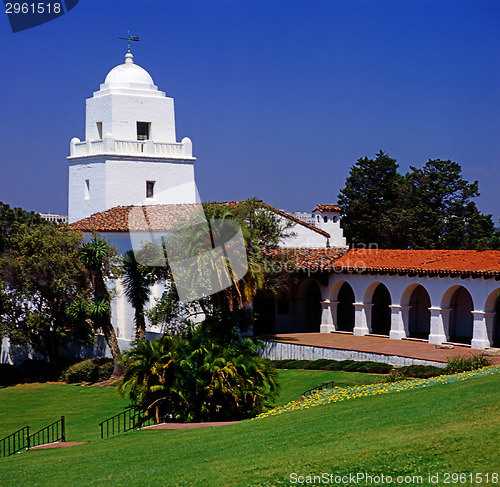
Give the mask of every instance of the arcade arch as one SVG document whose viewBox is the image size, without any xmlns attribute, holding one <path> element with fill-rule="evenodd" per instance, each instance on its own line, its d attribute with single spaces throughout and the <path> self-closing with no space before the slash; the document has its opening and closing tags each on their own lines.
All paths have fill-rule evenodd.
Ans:
<svg viewBox="0 0 500 487">
<path fill-rule="evenodd" d="M 460 285 L 455 285 L 448 289 L 445 293 L 442 300 L 442 308 L 450 310 L 448 321 L 448 329 L 446 334 L 449 341 L 460 343 L 471 343 L 473 332 L 473 317 L 472 313 L 474 306 L 471 295 L 467 289 Z"/>
<path fill-rule="evenodd" d="M 486 301 L 485 306 L 485 310 L 489 340 L 493 347 L 500 347 L 500 287 L 491 292 Z"/>
<path fill-rule="evenodd" d="M 337 296 L 338 305 L 337 306 L 337 331 L 346 331 L 353 332 L 355 321 L 355 310 L 354 306 L 355 298 L 354 292 L 351 286 L 348 282 L 344 281 L 339 290 Z"/>
<path fill-rule="evenodd" d="M 379 282 L 376 282 L 369 285 L 365 293 L 364 303 L 372 304 L 371 313 L 371 333 L 381 335 L 389 335 L 391 328 L 391 310 L 389 306 L 392 304 L 390 293 L 385 285 Z"/>
<path fill-rule="evenodd" d="M 409 306 L 408 319 L 408 325 L 409 337 L 416 338 L 427 339 L 430 333 L 430 311 L 431 303 L 429 295 L 426 289 L 421 284 L 415 284 L 409 297 L 407 305 Z"/>
</svg>

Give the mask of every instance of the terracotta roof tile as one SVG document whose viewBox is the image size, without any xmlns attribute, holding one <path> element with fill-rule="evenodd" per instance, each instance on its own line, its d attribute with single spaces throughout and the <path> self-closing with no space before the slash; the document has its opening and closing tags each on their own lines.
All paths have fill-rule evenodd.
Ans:
<svg viewBox="0 0 500 487">
<path fill-rule="evenodd" d="M 500 251 L 450 250 L 393 250 L 363 249 L 345 250 L 333 248 L 321 249 L 299 248 L 301 249 L 273 249 L 264 251 L 264 257 L 273 260 L 285 259 L 294 270 L 327 270 L 339 272 L 359 272 L 392 273 L 431 275 L 455 275 L 476 277 L 481 276 L 489 277 L 500 276 Z"/>
<path fill-rule="evenodd" d="M 83 232 L 89 232 L 93 231 L 102 232 L 124 232 L 133 231 L 137 232 L 152 231 L 172 231 L 182 225 L 183 222 L 191 222 L 200 215 L 200 210 L 199 205 L 189 204 L 177 204 L 179 205 L 135 206 L 119 206 L 106 211 L 96 213 L 91 216 L 70 224 L 70 227 Z"/>
<path fill-rule="evenodd" d="M 101 212 L 96 213 L 86 218 L 70 224 L 71 228 L 84 232 L 124 232 L 133 231 L 137 232 L 150 231 L 173 231 L 186 223 L 192 223 L 194 218 L 196 223 L 202 223 L 201 207 L 197 204 L 174 204 L 172 205 L 124 206 L 120 206 Z M 260 202 L 263 206 L 278 214 L 312 230 L 329 239 L 330 234 L 312 225 L 302 221 L 270 205 Z M 236 207 L 240 202 L 222 202 L 218 204 Z"/>
<path fill-rule="evenodd" d="M 500 251 L 452 250 L 390 250 L 368 249 L 353 249 L 336 262 L 336 269 L 360 272 L 379 272 L 412 273 L 431 275 L 445 274 L 487 276 L 500 275 Z"/>
<path fill-rule="evenodd" d="M 282 248 L 278 249 L 262 249 L 263 256 L 268 259 L 277 261 L 282 260 L 287 262 L 287 269 L 292 270 L 303 270 L 326 271 L 334 269 L 336 263 L 347 251 L 347 249 L 337 248 Z"/>
<path fill-rule="evenodd" d="M 322 212 L 339 212 L 342 210 L 341 209 L 338 205 L 334 204 L 317 204 L 315 208 L 312 211 L 313 213 L 317 211 Z"/>
</svg>

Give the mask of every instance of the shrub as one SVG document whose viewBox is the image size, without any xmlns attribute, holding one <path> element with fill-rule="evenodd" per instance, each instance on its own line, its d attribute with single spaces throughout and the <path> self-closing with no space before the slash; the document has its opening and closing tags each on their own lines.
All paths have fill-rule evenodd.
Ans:
<svg viewBox="0 0 500 487">
<path fill-rule="evenodd" d="M 397 382 L 406 380 L 409 378 L 408 377 L 405 373 L 400 370 L 402 369 L 398 369 L 393 371 L 388 374 L 384 381 L 384 382 L 389 383 Z"/>
<path fill-rule="evenodd" d="M 319 370 L 327 370 L 336 371 L 340 370 L 352 372 L 359 372 L 383 374 L 388 373 L 393 369 L 393 366 L 389 364 L 370 361 L 360 361 L 348 360 L 340 361 L 325 359 L 311 360 L 295 360 L 290 359 L 286 360 L 277 360 L 272 362 L 277 369 L 296 369 Z"/>
<path fill-rule="evenodd" d="M 481 355 L 471 355 L 469 356 L 454 356 L 447 359 L 447 365 L 445 369 L 444 368 L 445 373 L 451 374 L 475 370 L 491 365 L 492 362 L 486 357 Z"/>
<path fill-rule="evenodd" d="M 24 379 L 30 382 L 43 382 L 49 380 L 57 380 L 57 373 L 54 368 L 51 364 L 43 360 L 27 360 L 22 363 L 21 368 L 21 374 Z"/>
<path fill-rule="evenodd" d="M 18 383 L 20 379 L 20 375 L 19 370 L 16 366 L 9 364 L 0 364 L 0 386 L 7 386 L 12 385 Z"/>
<path fill-rule="evenodd" d="M 427 378 L 434 377 L 442 375 L 446 373 L 444 369 L 439 367 L 428 365 L 412 365 L 399 368 L 398 371 L 399 371 L 408 377 L 415 378 Z"/>
<path fill-rule="evenodd" d="M 106 380 L 111 377 L 113 370 L 113 363 L 112 359 L 101 357 L 96 358 L 91 358 L 76 363 L 65 369 L 60 376 L 60 380 L 69 383 L 73 383 L 88 382 L 92 383 Z"/>
</svg>

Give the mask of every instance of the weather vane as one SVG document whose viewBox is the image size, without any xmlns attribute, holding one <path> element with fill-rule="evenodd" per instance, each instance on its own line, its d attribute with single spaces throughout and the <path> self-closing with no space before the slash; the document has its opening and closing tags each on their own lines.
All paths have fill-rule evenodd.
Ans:
<svg viewBox="0 0 500 487">
<path fill-rule="evenodd" d="M 130 53 L 130 43 L 131 41 L 135 41 L 137 42 L 139 41 L 139 37 L 134 35 L 132 36 L 131 37 L 130 32 L 128 29 L 127 33 L 127 37 L 119 37 L 119 39 L 127 40 L 128 46 L 128 51 L 126 52 Z"/>
</svg>

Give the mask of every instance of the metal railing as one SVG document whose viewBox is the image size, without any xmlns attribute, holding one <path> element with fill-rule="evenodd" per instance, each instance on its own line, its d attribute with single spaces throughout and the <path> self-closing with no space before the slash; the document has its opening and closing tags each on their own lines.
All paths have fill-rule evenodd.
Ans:
<svg viewBox="0 0 500 487">
<path fill-rule="evenodd" d="M 303 393 L 303 396 L 307 396 L 314 392 L 316 392 L 320 390 L 329 389 L 333 388 L 334 386 L 334 381 L 329 381 L 327 382 L 322 384 L 318 386 L 308 390 Z"/>
<path fill-rule="evenodd" d="M 61 415 L 61 418 L 53 423 L 28 436 L 29 441 L 28 448 L 33 448 L 33 447 L 56 442 L 59 441 L 65 442 L 65 417 Z"/>
<path fill-rule="evenodd" d="M 28 425 L 22 428 L 8 436 L 0 440 L 0 457 L 6 457 L 24 449 L 29 449 L 38 446 L 59 441 L 65 442 L 65 419 L 62 415 L 60 419 L 34 433 L 30 434 L 30 430 L 31 426 Z"/>
<path fill-rule="evenodd" d="M 19 451 L 29 447 L 29 434 L 30 426 L 26 426 L 6 437 L 0 440 L 0 456 L 4 457 L 9 456 Z"/>
<path fill-rule="evenodd" d="M 99 423 L 101 430 L 101 440 L 105 437 L 107 438 L 116 434 L 123 433 L 138 428 L 142 426 L 146 426 L 157 423 L 155 418 L 149 417 L 150 418 L 145 418 L 142 412 L 138 409 L 132 407 Z"/>
</svg>

